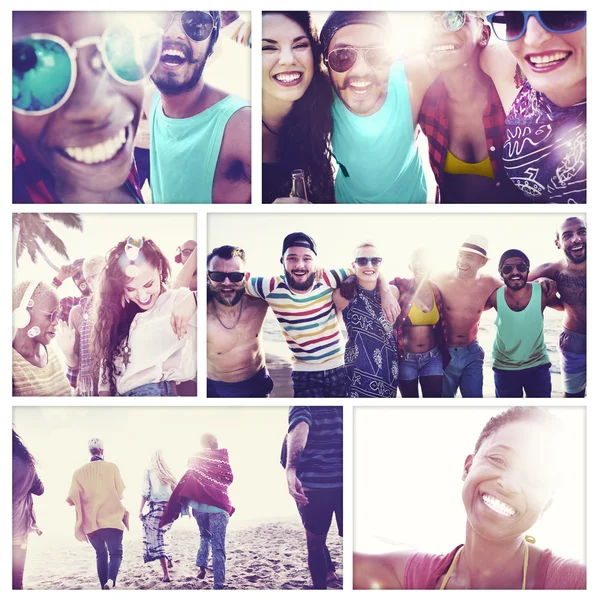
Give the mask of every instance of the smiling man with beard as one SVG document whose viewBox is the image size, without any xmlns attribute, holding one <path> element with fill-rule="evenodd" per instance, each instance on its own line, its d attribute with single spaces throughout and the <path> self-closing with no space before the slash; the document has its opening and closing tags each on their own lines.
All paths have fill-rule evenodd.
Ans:
<svg viewBox="0 0 599 600">
<path fill-rule="evenodd" d="M 543 313 L 546 306 L 560 306 L 560 300 L 554 297 L 549 301 L 538 282 L 528 282 L 530 262 L 525 253 L 516 249 L 510 249 L 503 253 L 499 262 L 499 272 L 506 285 L 494 291 L 487 304 L 496 308 L 497 316 L 495 323 L 497 329 L 492 354 L 496 397 L 523 397 L 523 392 L 529 397 L 551 397 L 550 361 L 544 341 L 544 322 Z"/>
<path fill-rule="evenodd" d="M 202 77 L 207 59 L 212 55 L 220 31 L 220 11 L 188 11 L 170 13 L 155 13 L 164 31 L 162 52 L 159 63 L 151 78 L 160 93 L 153 96 L 149 111 L 152 202 L 159 203 L 245 203 L 250 202 L 250 110 L 248 101 L 209 86 Z"/>
<path fill-rule="evenodd" d="M 556 282 L 565 313 L 562 331 L 559 338 L 559 347 L 561 355 L 561 368 L 564 391 L 564 397 L 584 397 L 586 390 L 586 237 L 587 231 L 585 222 L 577 217 L 568 217 L 557 230 L 555 244 L 564 255 L 561 260 L 540 265 L 531 272 L 531 279 L 546 277 L 552 279 Z"/>
<path fill-rule="evenodd" d="M 226 245 L 212 250 L 207 259 L 207 277 L 208 291 L 207 314 L 207 396 L 228 398 L 237 397 L 268 397 L 273 387 L 273 383 L 267 371 L 263 346 L 262 327 L 268 307 L 267 303 L 263 300 L 245 295 L 245 282 L 250 278 L 245 268 L 245 251 L 240 248 Z"/>
<path fill-rule="evenodd" d="M 388 52 L 393 30 L 387 13 L 370 11 L 335 11 L 330 14 L 322 29 L 320 36 L 324 59 L 335 94 L 332 110 L 333 124 L 332 144 L 335 158 L 341 166 L 335 181 L 335 197 L 337 203 L 425 203 L 427 198 L 426 183 L 422 165 L 415 142 L 415 128 L 423 97 L 436 74 L 422 55 L 394 63 Z"/>
</svg>

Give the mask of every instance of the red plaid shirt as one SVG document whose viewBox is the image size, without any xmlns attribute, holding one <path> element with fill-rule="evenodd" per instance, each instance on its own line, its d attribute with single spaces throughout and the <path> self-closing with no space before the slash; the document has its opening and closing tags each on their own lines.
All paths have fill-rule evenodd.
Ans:
<svg viewBox="0 0 599 600">
<path fill-rule="evenodd" d="M 394 325 L 394 332 L 398 353 L 399 360 L 405 359 L 405 352 L 403 346 L 403 327 L 413 303 L 413 297 L 416 291 L 414 278 L 407 279 L 403 278 L 396 278 L 389 283 L 396 286 L 400 293 L 400 299 L 399 301 L 401 312 Z M 447 336 L 447 330 L 445 322 L 443 304 L 440 292 L 438 288 L 435 284 L 428 282 L 433 293 L 439 314 L 439 321 L 433 327 L 433 331 L 437 345 L 441 353 L 444 368 L 448 365 L 451 359 L 448 349 Z"/>
<path fill-rule="evenodd" d="M 49 171 L 34 161 L 28 159 L 19 146 L 13 142 L 13 203 L 35 204 L 60 203 L 55 190 L 53 177 Z M 133 159 L 129 175 L 124 185 L 136 202 L 142 204 L 144 203 L 139 184 L 139 179 L 136 166 Z"/>
<path fill-rule="evenodd" d="M 447 92 L 441 75 L 429 88 L 423 100 L 418 121 L 421 128 L 428 140 L 429 148 L 429 160 L 438 185 L 437 198 L 437 203 L 442 202 L 445 164 L 449 143 L 449 129 L 447 115 Z M 505 174 L 502 162 L 502 151 L 505 138 L 505 114 L 497 90 L 489 78 L 488 87 L 488 103 L 483 118 L 488 150 L 491 161 L 495 180 L 503 187 L 512 187 L 511 183 Z"/>
</svg>

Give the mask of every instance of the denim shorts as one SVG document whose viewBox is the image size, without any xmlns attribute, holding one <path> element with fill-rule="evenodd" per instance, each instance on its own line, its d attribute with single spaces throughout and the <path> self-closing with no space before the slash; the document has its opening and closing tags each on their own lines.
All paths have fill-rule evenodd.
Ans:
<svg viewBox="0 0 599 600">
<path fill-rule="evenodd" d="M 161 381 L 156 383 L 148 383 L 132 389 L 120 395 L 123 396 L 134 396 L 132 397 L 141 396 L 153 397 L 164 396 L 177 396 L 173 391 L 173 386 L 171 381 Z"/>
<path fill-rule="evenodd" d="M 417 379 L 424 376 L 443 376 L 443 363 L 440 350 L 436 347 L 429 351 L 422 353 L 413 353 L 405 352 L 403 358 L 399 360 L 399 372 L 398 379 L 401 381 L 407 381 Z"/>
</svg>

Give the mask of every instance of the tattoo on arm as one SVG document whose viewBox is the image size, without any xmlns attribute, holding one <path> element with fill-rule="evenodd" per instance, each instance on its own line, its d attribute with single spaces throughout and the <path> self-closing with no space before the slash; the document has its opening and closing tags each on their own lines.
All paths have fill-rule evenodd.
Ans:
<svg viewBox="0 0 599 600">
<path fill-rule="evenodd" d="M 293 468 L 297 468 L 299 461 L 305 447 L 301 446 L 294 449 L 290 452 L 288 460 L 288 467 Z"/>
</svg>

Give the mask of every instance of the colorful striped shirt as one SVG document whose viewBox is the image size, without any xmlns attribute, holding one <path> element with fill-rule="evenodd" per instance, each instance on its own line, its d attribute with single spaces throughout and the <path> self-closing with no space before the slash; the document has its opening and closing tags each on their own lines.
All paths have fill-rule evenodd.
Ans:
<svg viewBox="0 0 599 600">
<path fill-rule="evenodd" d="M 322 279 L 316 282 L 310 291 L 303 293 L 297 293 L 291 290 L 284 275 L 270 278 L 251 278 L 245 283 L 248 295 L 264 299 L 273 311 L 282 329 L 283 336 L 293 354 L 292 360 L 293 370 L 300 371 L 320 371 L 333 369 L 344 365 L 344 342 L 333 302 L 333 291 L 345 279 L 354 272 L 350 269 L 323 271 Z"/>
<path fill-rule="evenodd" d="M 304 422 L 309 426 L 308 438 L 297 467 L 297 476 L 303 487 L 311 489 L 331 489 L 343 487 L 343 407 L 339 406 L 328 407 L 316 406 L 309 407 L 303 406 L 294 406 L 289 408 L 289 423 L 288 432 L 292 431 L 299 423 Z"/>
</svg>

